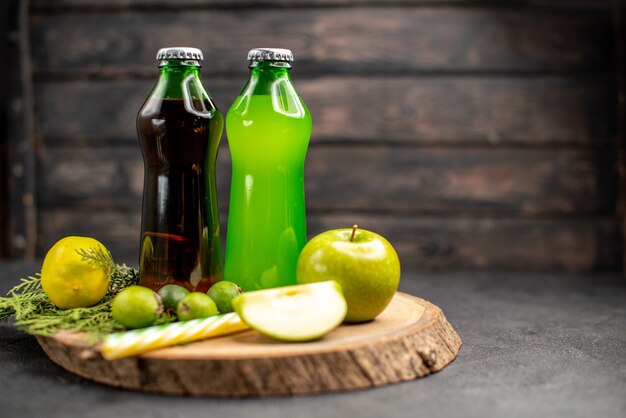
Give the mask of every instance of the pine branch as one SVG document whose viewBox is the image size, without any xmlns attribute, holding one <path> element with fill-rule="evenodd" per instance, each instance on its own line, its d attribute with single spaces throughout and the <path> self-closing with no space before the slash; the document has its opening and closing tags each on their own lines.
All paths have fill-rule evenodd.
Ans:
<svg viewBox="0 0 626 418">
<path fill-rule="evenodd" d="M 107 269 L 110 279 L 108 292 L 98 304 L 88 308 L 61 309 L 53 305 L 41 287 L 40 277 L 30 277 L 20 280 L 20 283 L 8 292 L 8 297 L 0 297 L 0 321 L 6 321 L 11 317 L 15 317 L 15 326 L 29 334 L 49 336 L 61 330 L 89 333 L 91 342 L 95 343 L 105 335 L 114 332 L 123 331 L 125 328 L 113 319 L 110 312 L 110 303 L 117 293 L 127 287 L 139 283 L 138 270 L 124 265 L 117 265 L 113 262 L 110 253 L 97 249 L 79 250 L 79 255 L 87 262 Z M 170 322 L 176 318 L 165 316 L 158 321 Z"/>
<path fill-rule="evenodd" d="M 94 267 L 98 267 L 106 269 L 109 274 L 110 274 L 117 268 L 113 260 L 112 256 L 109 251 L 100 247 L 98 248 L 76 249 L 77 254 L 88 264 Z"/>
<path fill-rule="evenodd" d="M 11 297 L 15 297 L 19 295 L 23 295 L 29 293 L 37 291 L 42 291 L 41 286 L 39 274 L 37 274 L 38 277 L 29 276 L 29 277 L 25 279 L 24 278 L 20 279 L 21 283 L 8 291 L 7 295 Z"/>
</svg>

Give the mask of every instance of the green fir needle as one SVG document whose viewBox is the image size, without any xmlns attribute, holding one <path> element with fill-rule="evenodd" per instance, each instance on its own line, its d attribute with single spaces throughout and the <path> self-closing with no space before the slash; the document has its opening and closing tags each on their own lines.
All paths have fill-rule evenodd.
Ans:
<svg viewBox="0 0 626 418">
<path fill-rule="evenodd" d="M 139 280 L 137 269 L 115 264 L 109 254 L 99 250 L 89 249 L 78 253 L 88 262 L 105 266 L 108 270 L 110 279 L 108 292 L 98 304 L 87 308 L 60 309 L 51 303 L 41 286 L 39 274 L 22 279 L 20 283 L 8 292 L 6 297 L 0 297 L 0 320 L 6 322 L 13 316 L 15 326 L 19 329 L 32 335 L 50 336 L 62 330 L 73 332 L 88 333 L 90 342 L 95 343 L 110 333 L 124 331 L 124 327 L 113 319 L 110 310 L 111 302 L 117 293 L 128 286 L 137 284 Z M 165 323 L 170 322 L 175 319 L 164 314 L 157 323 Z"/>
</svg>

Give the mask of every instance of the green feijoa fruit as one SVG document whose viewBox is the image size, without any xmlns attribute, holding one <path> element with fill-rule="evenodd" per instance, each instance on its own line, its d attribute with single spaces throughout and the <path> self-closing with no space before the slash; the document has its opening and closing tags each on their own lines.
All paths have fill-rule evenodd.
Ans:
<svg viewBox="0 0 626 418">
<path fill-rule="evenodd" d="M 163 305 L 161 297 L 149 288 L 134 285 L 136 286 L 130 286 L 119 292 L 112 301 L 111 312 L 114 319 L 125 327 L 130 329 L 147 327 L 154 324 L 163 312 Z"/>
<path fill-rule="evenodd" d="M 162 287 L 157 293 L 162 297 L 165 308 L 171 310 L 176 311 L 179 302 L 186 296 L 191 292 L 189 290 L 181 286 L 173 284 L 169 284 Z"/>
<path fill-rule="evenodd" d="M 228 281 L 219 281 L 210 288 L 207 293 L 210 298 L 215 302 L 220 313 L 228 313 L 233 311 L 232 303 L 232 299 L 243 293 L 242 288 L 235 283 Z"/>
<path fill-rule="evenodd" d="M 207 294 L 200 292 L 191 292 L 180 301 L 177 308 L 177 316 L 180 321 L 184 321 L 188 320 L 209 317 L 218 314 L 218 310 L 215 303 Z"/>
</svg>

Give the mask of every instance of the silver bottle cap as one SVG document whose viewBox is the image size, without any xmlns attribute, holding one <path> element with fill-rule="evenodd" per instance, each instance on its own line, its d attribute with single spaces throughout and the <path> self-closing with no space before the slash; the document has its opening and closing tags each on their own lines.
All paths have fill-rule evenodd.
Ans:
<svg viewBox="0 0 626 418">
<path fill-rule="evenodd" d="M 280 61 L 291 62 L 295 60 L 291 51 L 287 49 L 277 48 L 254 48 L 249 51 L 247 56 L 248 61 Z"/>
<path fill-rule="evenodd" d="M 203 55 L 201 50 L 196 48 L 188 47 L 169 47 L 167 48 L 163 48 L 158 51 L 156 58 L 158 60 L 177 59 L 203 60 Z"/>
</svg>

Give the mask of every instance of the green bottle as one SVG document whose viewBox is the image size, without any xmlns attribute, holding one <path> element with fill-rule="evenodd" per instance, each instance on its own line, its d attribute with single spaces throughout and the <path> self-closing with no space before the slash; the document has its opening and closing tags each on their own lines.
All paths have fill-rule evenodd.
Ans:
<svg viewBox="0 0 626 418">
<path fill-rule="evenodd" d="M 312 126 L 310 113 L 291 83 L 290 70 L 293 57 L 291 51 L 285 49 L 255 48 L 248 53 L 250 76 L 248 82 L 228 112 L 226 120 L 226 127 L 232 162 L 232 178 L 228 224 L 224 278 L 238 284 L 246 291 L 296 284 L 296 260 L 306 242 L 305 195 L 303 169 Z"/>
<path fill-rule="evenodd" d="M 183 47 L 162 48 L 157 55 L 160 71 L 159 80 L 137 115 L 137 129 L 143 153 L 145 168 L 139 267 L 140 284 L 156 291 L 167 284 L 176 284 L 193 291 L 205 292 L 216 282 L 222 279 L 223 266 L 216 189 L 216 158 L 223 128 L 223 117 L 200 81 L 200 63 L 203 57 L 200 49 Z"/>
</svg>

